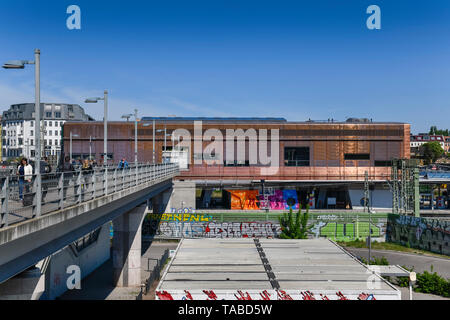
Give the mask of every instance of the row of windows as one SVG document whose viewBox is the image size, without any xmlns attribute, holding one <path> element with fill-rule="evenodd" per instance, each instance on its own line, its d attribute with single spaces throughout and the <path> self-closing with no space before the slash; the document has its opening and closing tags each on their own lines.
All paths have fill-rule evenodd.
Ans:
<svg viewBox="0 0 450 320">
<path fill-rule="evenodd" d="M 306 167 L 310 166 L 310 147 L 286 147 L 284 151 L 285 161 L 285 166 L 292 167 Z M 366 153 L 360 154 L 346 153 L 348 154 L 344 154 L 344 160 L 349 161 L 354 161 L 352 160 L 360 161 L 360 165 L 369 165 L 370 155 Z M 380 161 L 376 160 L 373 164 L 377 167 L 383 167 L 392 165 L 392 161 Z"/>
<path fill-rule="evenodd" d="M 17 142 L 16 140 L 3 139 L 3 145 L 6 146 L 20 146 L 24 144 L 22 138 L 19 138 Z M 60 144 L 60 139 L 50 140 L 45 139 L 44 141 L 44 145 L 48 145 L 50 146 L 54 145 L 55 146 L 59 146 Z M 34 146 L 34 140 L 32 139 L 27 139 L 27 143 L 25 143 L 25 145 Z"/>
<path fill-rule="evenodd" d="M 58 127 L 62 127 L 64 123 L 63 121 L 44 121 L 44 126 L 47 127 L 54 127 L 52 126 Z M 18 126 L 23 127 L 23 122 L 10 122 L 5 124 L 6 127 L 13 127 Z M 30 126 L 33 127 L 34 127 L 34 121 L 30 121 Z"/>
<path fill-rule="evenodd" d="M 54 118 L 61 118 L 61 112 L 54 112 Z M 53 117 L 53 113 L 51 112 L 46 112 L 45 115 L 47 118 L 51 118 Z"/>
<path fill-rule="evenodd" d="M 61 121 L 62 122 L 54 121 L 56 122 L 50 121 L 44 121 L 44 125 L 45 127 L 49 126 L 47 127 L 52 127 L 54 122 L 55 127 L 61 126 L 59 127 L 62 127 L 63 126 L 63 122 Z"/>
<path fill-rule="evenodd" d="M 5 113 L 4 118 L 7 119 L 18 119 L 23 118 L 23 113 L 21 112 L 12 112 L 8 113 Z M 48 118 L 60 118 L 62 117 L 62 113 L 60 112 L 54 112 L 48 111 L 46 112 L 45 113 L 45 117 Z"/>
<path fill-rule="evenodd" d="M 316 129 L 294 130 L 280 129 L 280 137 L 300 136 L 300 137 L 323 136 L 335 136 L 339 137 L 344 136 L 354 136 L 377 137 L 391 136 L 400 137 L 404 137 L 404 130 L 400 129 L 341 129 Z M 138 129 L 138 135 L 149 136 L 153 135 L 153 129 Z M 221 129 L 220 131 L 225 138 L 226 136 L 226 129 Z M 186 130 L 190 132 L 191 136 L 194 134 L 193 130 Z M 132 134 L 134 135 L 134 130 L 132 130 Z"/>
</svg>

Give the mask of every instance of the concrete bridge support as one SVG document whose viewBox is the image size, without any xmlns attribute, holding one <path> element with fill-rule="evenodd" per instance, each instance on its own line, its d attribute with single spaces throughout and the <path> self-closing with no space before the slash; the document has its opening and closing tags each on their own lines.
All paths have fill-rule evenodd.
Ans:
<svg viewBox="0 0 450 320">
<path fill-rule="evenodd" d="M 170 212 L 170 207 L 169 209 L 171 198 L 173 193 L 173 189 L 169 189 L 169 190 L 159 194 L 151 199 L 151 204 L 153 211 L 154 214 L 162 214 L 166 212 Z"/>
<path fill-rule="evenodd" d="M 169 190 L 161 193 L 154 197 L 146 203 L 141 205 L 113 220 L 114 237 L 113 238 L 113 275 L 114 285 L 118 287 L 139 287 L 141 284 L 141 267 L 142 227 L 145 216 L 149 212 L 148 208 L 150 205 L 153 209 L 153 213 L 161 214 L 165 212 L 173 189 Z"/>
<path fill-rule="evenodd" d="M 113 275 L 114 285 L 118 287 L 137 287 L 141 285 L 141 254 L 142 232 L 142 225 L 147 209 L 147 204 L 143 204 L 113 220 L 114 235 L 113 240 Z"/>
<path fill-rule="evenodd" d="M 188 208 L 196 209 L 196 183 L 192 181 L 174 181 L 173 190 L 170 195 L 170 199 L 168 205 L 167 212 L 171 212 L 173 210 L 178 210 Z"/>
</svg>

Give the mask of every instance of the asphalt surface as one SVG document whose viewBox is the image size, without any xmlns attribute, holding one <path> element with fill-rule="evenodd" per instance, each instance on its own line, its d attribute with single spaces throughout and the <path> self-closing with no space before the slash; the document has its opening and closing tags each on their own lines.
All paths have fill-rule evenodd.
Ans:
<svg viewBox="0 0 450 320">
<path fill-rule="evenodd" d="M 448 259 L 424 255 L 384 250 L 371 250 L 372 256 L 378 258 L 385 257 L 391 265 L 396 265 L 405 266 L 409 268 L 414 268 L 415 273 L 421 273 L 425 271 L 431 272 L 431 266 L 433 266 L 433 271 L 438 273 L 441 276 L 450 280 L 450 256 Z M 354 255 L 358 257 L 362 257 L 366 260 L 368 260 L 368 249 L 364 248 L 351 248 L 347 247 L 346 249 Z"/>
</svg>

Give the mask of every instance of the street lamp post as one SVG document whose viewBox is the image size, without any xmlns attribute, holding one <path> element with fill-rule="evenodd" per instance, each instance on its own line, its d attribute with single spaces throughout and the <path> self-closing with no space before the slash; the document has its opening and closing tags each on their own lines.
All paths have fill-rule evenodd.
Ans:
<svg viewBox="0 0 450 320">
<path fill-rule="evenodd" d="M 24 69 L 26 64 L 35 65 L 35 140 L 36 144 L 35 165 L 35 170 L 36 178 L 35 182 L 36 192 L 36 204 L 35 211 L 32 216 L 40 216 L 41 214 L 42 197 L 41 182 L 41 176 L 40 167 L 41 157 L 40 132 L 41 128 L 40 99 L 40 50 L 35 48 L 35 61 L 20 60 L 12 61 L 8 62 L 3 65 L 3 68 L 8 69 Z"/>
<path fill-rule="evenodd" d="M 71 131 L 70 133 L 70 161 L 74 160 L 73 159 L 73 153 L 72 149 L 73 137 L 77 138 L 81 136 L 78 134 L 73 134 Z"/>
<path fill-rule="evenodd" d="M 138 127 L 138 111 L 139 110 L 135 109 L 134 118 L 135 116 L 135 161 L 136 179 L 136 187 L 138 184 Z"/>
<path fill-rule="evenodd" d="M 85 100 L 85 103 L 97 103 L 102 100 L 104 101 L 104 158 L 105 174 L 104 172 L 105 178 L 105 195 L 109 194 L 108 193 L 108 167 L 107 169 L 108 161 L 107 141 L 108 131 L 107 125 L 108 111 L 108 92 L 106 89 L 104 92 L 104 97 L 102 98 L 99 97 L 95 98 L 90 98 Z"/>
<path fill-rule="evenodd" d="M 134 109 L 135 127 L 135 138 L 134 155 L 134 159 L 136 174 L 136 186 L 138 183 L 138 110 L 136 109 Z M 134 115 L 132 114 L 126 114 L 121 117 L 128 120 L 126 121 L 129 122 L 129 118 L 130 118 Z"/>
<path fill-rule="evenodd" d="M 167 152 L 167 129 L 165 126 L 164 130 L 162 129 L 156 130 L 157 134 L 158 133 L 164 132 L 164 143 L 163 158 L 164 160 L 164 153 Z"/>
<path fill-rule="evenodd" d="M 155 142 L 154 138 L 155 139 L 154 135 L 155 135 L 153 132 L 153 154 L 152 156 L 154 160 L 154 154 L 155 152 L 154 149 L 155 151 L 154 146 L 154 140 Z M 150 125 L 150 123 L 144 123 L 143 122 L 142 127 L 149 127 Z M 154 129 L 154 124 L 153 127 Z"/>
<path fill-rule="evenodd" d="M 156 131 L 155 124 L 155 120 L 153 120 L 153 145 L 152 143 L 153 147 L 153 164 L 155 164 L 155 136 L 156 132 L 154 131 Z"/>
<path fill-rule="evenodd" d="M 72 151 L 72 141 L 73 135 L 71 131 L 70 133 L 70 162 L 74 161 L 73 160 Z"/>
</svg>

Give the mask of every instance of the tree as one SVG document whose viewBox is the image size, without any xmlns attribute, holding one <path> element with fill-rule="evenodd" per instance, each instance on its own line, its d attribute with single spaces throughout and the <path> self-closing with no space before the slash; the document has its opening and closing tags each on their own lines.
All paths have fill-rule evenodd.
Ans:
<svg viewBox="0 0 450 320">
<path fill-rule="evenodd" d="M 447 129 L 438 129 L 436 126 L 432 126 L 430 129 L 429 134 L 432 135 L 438 135 L 449 136 L 449 130 Z"/>
<path fill-rule="evenodd" d="M 442 148 L 439 142 L 433 141 L 434 142 L 430 142 L 423 144 L 420 148 L 420 152 L 423 157 L 424 157 L 426 164 L 434 163 L 436 160 L 443 156 L 445 152 Z"/>
<path fill-rule="evenodd" d="M 306 207 L 306 212 L 302 215 L 302 207 L 301 204 L 294 220 L 292 207 L 291 206 L 288 213 L 284 213 L 282 217 L 278 218 L 280 223 L 282 232 L 281 231 L 280 237 L 283 239 L 307 239 L 309 234 L 311 233 L 310 230 L 313 227 L 307 225 L 308 221 L 309 210 L 309 206 Z"/>
</svg>

